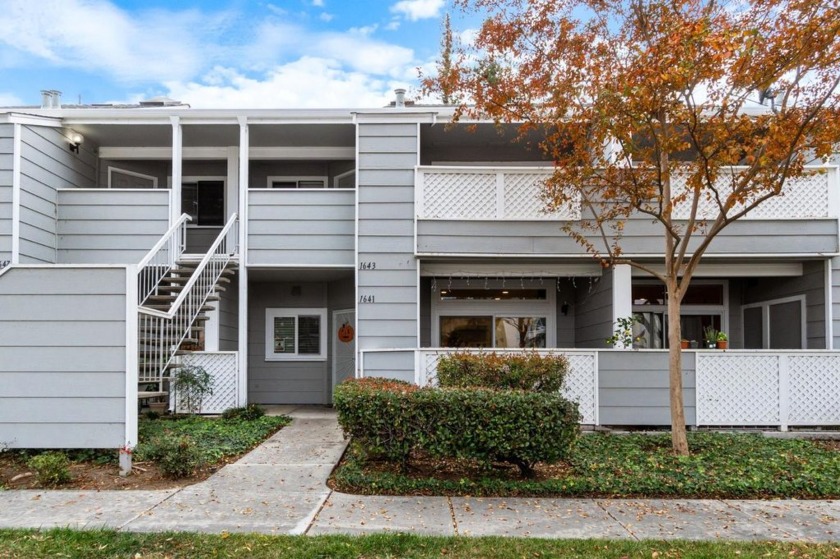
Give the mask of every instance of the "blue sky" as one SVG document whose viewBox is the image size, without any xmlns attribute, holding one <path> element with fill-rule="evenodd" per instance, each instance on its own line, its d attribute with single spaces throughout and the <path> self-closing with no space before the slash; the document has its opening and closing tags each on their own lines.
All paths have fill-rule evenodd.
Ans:
<svg viewBox="0 0 840 559">
<path fill-rule="evenodd" d="M 62 90 L 64 103 L 134 102 L 163 94 L 198 108 L 269 107 L 376 107 L 391 101 L 394 87 L 417 88 L 417 67 L 432 72 L 439 49 L 442 15 L 451 10 L 454 28 L 468 37 L 479 22 L 466 20 L 444 0 L 232 0 L 180 1 L 142 0 L 3 0 L 3 14 L 0 18 L 0 106 L 40 103 L 40 89 Z"/>
</svg>

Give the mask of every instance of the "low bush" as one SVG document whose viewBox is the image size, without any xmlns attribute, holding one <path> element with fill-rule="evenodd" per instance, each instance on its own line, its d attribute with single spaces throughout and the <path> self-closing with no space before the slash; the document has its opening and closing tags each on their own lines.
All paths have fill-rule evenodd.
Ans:
<svg viewBox="0 0 840 559">
<path fill-rule="evenodd" d="M 562 355 L 541 355 L 536 352 L 510 355 L 480 352 L 481 353 L 455 353 L 442 357 L 439 361 L 437 371 L 438 381 L 441 387 L 478 387 L 546 392 L 557 392 L 561 388 L 569 367 L 568 359 Z"/>
<path fill-rule="evenodd" d="M 226 409 L 222 414 L 222 419 L 233 420 L 240 420 L 253 421 L 265 416 L 265 409 L 255 404 L 249 404 L 246 406 Z"/>
<path fill-rule="evenodd" d="M 531 476 L 535 462 L 556 462 L 566 457 L 579 432 L 577 404 L 568 401 L 557 392 L 534 392 L 477 388 L 419 388 L 400 382 L 369 379 L 345 382 L 336 389 L 335 404 L 341 426 L 364 450 L 370 457 L 394 461 L 407 466 L 412 453 L 418 451 L 437 458 L 474 459 L 487 466 L 496 460 L 517 465 L 523 476 Z"/>
<path fill-rule="evenodd" d="M 69 482 L 71 478 L 69 470 L 69 459 L 63 452 L 45 452 L 34 456 L 28 460 L 27 466 L 35 470 L 35 474 L 39 483 L 44 486 L 57 486 Z"/>
<path fill-rule="evenodd" d="M 165 475 L 174 479 L 192 476 L 201 466 L 207 464 L 198 446 L 193 439 L 188 436 L 182 436 L 164 436 L 153 439 L 143 449 L 143 456 L 156 462 Z"/>
</svg>

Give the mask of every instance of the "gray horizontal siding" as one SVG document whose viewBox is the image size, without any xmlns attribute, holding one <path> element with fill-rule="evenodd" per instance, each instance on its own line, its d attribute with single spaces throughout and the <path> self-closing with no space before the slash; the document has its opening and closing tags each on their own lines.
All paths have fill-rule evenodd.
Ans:
<svg viewBox="0 0 840 559">
<path fill-rule="evenodd" d="M 613 274 L 611 270 L 606 270 L 595 284 L 594 279 L 584 280 L 575 288 L 574 322 L 574 342 L 572 347 L 585 348 L 608 348 L 606 341 L 614 332 L 613 317 Z"/>
<path fill-rule="evenodd" d="M 419 346 L 417 261 L 414 255 L 414 166 L 418 163 L 417 126 L 413 124 L 372 124 L 360 123 L 358 127 L 358 258 L 359 262 L 374 263 L 376 268 L 358 270 L 358 293 L 360 297 L 373 297 L 375 302 L 357 302 L 358 344 L 359 349 L 396 348 L 414 348 Z M 366 374 L 413 381 L 415 366 L 412 353 L 371 354 L 365 364 Z"/>
<path fill-rule="evenodd" d="M 326 189 L 317 191 L 273 190 L 249 190 L 248 258 L 251 265 L 270 264 L 297 265 L 340 265 L 353 266 L 355 262 L 355 224 L 355 191 Z"/>
<path fill-rule="evenodd" d="M 231 278 L 231 282 L 224 286 L 224 291 L 220 292 L 219 315 L 219 347 L 220 351 L 237 351 L 239 343 L 239 335 L 238 320 L 239 312 L 238 305 L 239 301 L 238 286 L 239 277 L 238 275 Z"/>
<path fill-rule="evenodd" d="M 418 225 L 417 251 L 421 253 L 444 254 L 448 253 L 525 255 L 535 254 L 579 255 L 586 251 L 561 229 L 562 222 L 516 222 L 419 220 Z M 712 243 L 707 254 L 815 254 L 830 253 L 838 251 L 837 220 L 787 220 L 773 221 L 741 220 L 730 224 Z M 664 247 L 661 227 L 649 221 L 634 219 L 626 223 L 621 243 L 624 254 L 661 254 Z M 593 237 L 596 248 L 601 248 L 600 240 Z"/>
<path fill-rule="evenodd" d="M 126 383 L 126 270 L 122 268 L 14 268 L 0 277 L 0 361 L 0 441 L 14 448 L 115 448 L 125 443 Z"/>
<path fill-rule="evenodd" d="M 54 263 L 59 261 L 57 253 L 57 190 L 95 186 L 96 158 L 88 146 L 78 154 L 69 151 L 66 137 L 61 129 L 33 126 L 21 126 L 20 178 L 21 183 L 20 204 L 20 263 Z"/>
<path fill-rule="evenodd" d="M 124 264 L 139 262 L 168 229 L 169 209 L 169 190 L 119 190 L 97 189 L 93 190 L 59 190 L 58 195 L 58 258 L 60 263 L 81 263 Z"/>
<path fill-rule="evenodd" d="M 667 352 L 629 351 L 601 351 L 599 355 L 599 404 L 600 424 L 605 425 L 642 425 L 659 426 L 670 425 L 669 373 Z M 696 425 L 695 364 L 696 360 L 694 352 L 684 352 L 682 357 L 683 363 L 683 389 L 687 425 Z"/>
</svg>

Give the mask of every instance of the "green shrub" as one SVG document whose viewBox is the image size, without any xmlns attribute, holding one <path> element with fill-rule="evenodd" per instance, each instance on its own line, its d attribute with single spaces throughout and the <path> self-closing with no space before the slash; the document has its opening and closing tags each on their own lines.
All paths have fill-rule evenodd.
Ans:
<svg viewBox="0 0 840 559">
<path fill-rule="evenodd" d="M 247 406 L 241 407 L 229 408 L 224 411 L 222 415 L 223 419 L 232 420 L 242 420 L 253 421 L 265 416 L 265 409 L 255 404 L 248 404 Z"/>
<path fill-rule="evenodd" d="M 69 461 L 66 455 L 61 452 L 45 452 L 28 459 L 27 466 L 35 471 L 36 478 L 41 485 L 48 486 L 57 486 L 69 482 L 71 478 L 69 470 Z"/>
<path fill-rule="evenodd" d="M 419 451 L 436 458 L 460 458 L 476 460 L 487 466 L 495 460 L 516 464 L 523 476 L 530 476 L 537 462 L 554 463 L 566 457 L 579 432 L 577 404 L 568 401 L 557 392 L 534 392 L 477 388 L 418 388 L 402 382 L 363 379 L 342 383 L 336 390 L 334 402 L 342 428 L 372 457 L 408 464 L 412 452 Z"/>
<path fill-rule="evenodd" d="M 143 447 L 140 454 L 145 458 L 150 459 L 157 463 L 164 475 L 174 479 L 182 478 L 191 476 L 195 471 L 206 463 L 197 444 L 191 437 L 185 435 L 181 436 L 163 436 L 155 438 Z"/>
<path fill-rule="evenodd" d="M 205 397 L 213 394 L 214 379 L 203 367 L 190 365 L 186 365 L 175 369 L 170 379 L 171 388 L 176 392 L 177 403 L 191 414 L 201 413 L 202 404 Z"/>
<path fill-rule="evenodd" d="M 543 392 L 555 392 L 560 390 L 569 368 L 568 359 L 562 355 L 541 355 L 535 352 L 527 352 L 523 354 L 501 355 L 494 352 L 482 353 L 455 353 L 442 357 L 438 362 L 437 377 L 441 387 L 480 387 L 500 389 L 510 389 Z"/>
</svg>

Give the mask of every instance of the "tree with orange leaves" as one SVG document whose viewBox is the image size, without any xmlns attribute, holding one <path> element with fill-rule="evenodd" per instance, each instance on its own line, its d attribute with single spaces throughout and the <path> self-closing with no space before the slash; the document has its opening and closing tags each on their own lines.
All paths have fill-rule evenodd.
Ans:
<svg viewBox="0 0 840 559">
<path fill-rule="evenodd" d="M 545 138 L 540 147 L 555 161 L 555 174 L 547 181 L 544 196 L 548 209 L 579 204 L 582 220 L 565 224 L 564 229 L 606 266 L 628 264 L 661 279 L 667 290 L 672 445 L 676 454 L 688 454 L 683 401 L 680 314 L 681 302 L 701 260 L 715 237 L 729 225 L 767 200 L 783 193 L 791 181 L 809 172 L 805 165 L 830 159 L 840 143 L 840 7 L 835 1 L 799 0 L 456 0 L 460 7 L 487 15 L 473 45 L 460 45 L 447 72 L 424 80 L 427 93 L 448 92 L 456 105 L 455 119 L 476 118 L 519 124 L 522 134 L 541 129 Z M 621 232 L 629 217 L 647 217 L 662 228 L 664 269 L 642 262 L 622 253 Z"/>
</svg>

